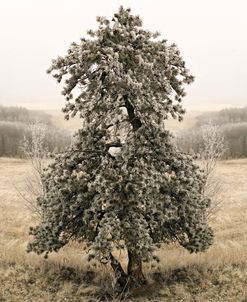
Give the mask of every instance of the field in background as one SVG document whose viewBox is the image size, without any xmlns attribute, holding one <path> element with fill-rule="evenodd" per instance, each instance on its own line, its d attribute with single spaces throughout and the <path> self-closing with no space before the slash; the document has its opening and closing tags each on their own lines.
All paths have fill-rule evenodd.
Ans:
<svg viewBox="0 0 247 302">
<path fill-rule="evenodd" d="M 183 249 L 175 246 L 165 246 L 157 252 L 161 260 L 160 265 L 153 267 L 149 263 L 145 267 L 145 271 L 151 283 L 149 287 L 136 291 L 134 300 L 127 301 L 196 301 L 200 302 L 213 301 L 225 301 L 240 302 L 247 298 L 247 234 L 246 230 L 247 220 L 247 159 L 223 161 L 218 166 L 217 172 L 223 183 L 223 191 L 224 203 L 221 210 L 211 223 L 216 233 L 215 243 L 206 253 L 191 255 Z M 36 223 L 36 218 L 31 214 L 18 194 L 15 188 L 21 189 L 24 185 L 25 177 L 29 170 L 29 162 L 17 159 L 0 158 L 0 301 L 11 302 L 56 301 L 98 301 L 104 297 L 109 300 L 113 295 L 111 288 L 113 284 L 111 274 L 107 267 L 87 263 L 85 254 L 80 245 L 74 243 L 45 260 L 40 256 L 32 254 L 26 254 L 25 249 L 28 239 L 28 226 Z"/>
</svg>

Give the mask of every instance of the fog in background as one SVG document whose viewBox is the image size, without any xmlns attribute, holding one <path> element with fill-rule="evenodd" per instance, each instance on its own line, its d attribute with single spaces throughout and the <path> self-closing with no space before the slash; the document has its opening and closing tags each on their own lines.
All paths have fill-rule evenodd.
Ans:
<svg viewBox="0 0 247 302">
<path fill-rule="evenodd" d="M 120 5 L 132 8 L 132 12 L 141 16 L 144 22 L 144 28 L 161 31 L 163 37 L 171 43 L 175 42 L 179 47 L 188 67 L 196 78 L 196 82 L 187 89 L 188 94 L 183 105 L 190 110 L 215 110 L 231 106 L 238 107 L 247 105 L 246 89 L 247 43 L 247 2 L 243 0 L 209 0 L 205 1 L 191 0 L 144 0 L 140 1 L 128 0 L 92 0 L 88 1 L 78 0 L 44 0 L 40 1 L 22 0 L 0 0 L 0 39 L 1 43 L 0 52 L 0 104 L 7 106 L 23 106 L 34 109 L 60 109 L 65 102 L 60 92 L 62 87 L 57 85 L 53 78 L 47 75 L 45 71 L 50 66 L 51 60 L 59 55 L 64 55 L 70 43 L 74 41 L 78 42 L 80 37 L 85 36 L 87 30 L 97 26 L 95 19 L 96 15 L 111 17 Z"/>
</svg>

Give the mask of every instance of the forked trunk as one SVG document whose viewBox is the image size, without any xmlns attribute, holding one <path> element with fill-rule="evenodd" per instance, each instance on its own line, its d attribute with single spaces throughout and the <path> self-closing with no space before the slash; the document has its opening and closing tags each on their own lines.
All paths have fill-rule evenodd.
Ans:
<svg viewBox="0 0 247 302">
<path fill-rule="evenodd" d="M 110 257 L 111 265 L 113 269 L 115 274 L 116 282 L 120 287 L 120 288 L 124 290 L 128 288 L 138 287 L 144 285 L 146 282 L 142 269 L 142 262 L 141 257 L 137 254 L 130 251 L 128 251 L 128 263 L 127 272 L 126 274 L 122 267 L 120 262 L 111 254 L 110 253 Z"/>
<path fill-rule="evenodd" d="M 115 275 L 116 281 L 116 282 L 121 288 L 125 288 L 127 285 L 128 281 L 128 277 L 126 273 L 124 271 L 122 267 L 120 262 L 111 254 L 110 253 L 110 257 L 111 265 L 113 269 Z"/>
<path fill-rule="evenodd" d="M 146 283 L 146 282 L 142 269 L 142 260 L 140 256 L 134 252 L 128 251 L 128 260 L 129 258 L 128 264 L 127 271 L 129 283 L 131 287 L 134 286 L 140 286 Z"/>
</svg>

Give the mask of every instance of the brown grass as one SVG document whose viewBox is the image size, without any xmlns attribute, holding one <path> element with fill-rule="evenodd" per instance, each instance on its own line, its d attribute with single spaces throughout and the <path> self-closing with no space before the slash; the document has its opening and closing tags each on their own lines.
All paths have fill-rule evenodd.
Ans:
<svg viewBox="0 0 247 302">
<path fill-rule="evenodd" d="M 240 302 L 247 298 L 247 183 L 247 159 L 222 161 L 217 168 L 217 172 L 223 183 L 223 189 L 224 204 L 212 222 L 212 226 L 215 231 L 215 243 L 206 253 L 198 254 L 190 254 L 182 248 L 175 246 L 165 246 L 157 252 L 160 257 L 161 261 L 158 267 L 153 264 L 145 264 L 145 271 L 149 282 L 148 286 L 135 292 L 126 300 L 131 301 L 207 301 L 233 301 Z M 103 299 L 116 301 L 114 291 L 114 280 L 108 267 L 89 264 L 79 244 L 72 244 L 46 260 L 39 256 L 25 253 L 26 245 L 29 239 L 28 234 L 28 226 L 35 223 L 35 217 L 30 213 L 14 188 L 14 185 L 21 187 L 23 183 L 25 174 L 30 169 L 28 161 L 5 158 L 0 158 L 0 301 L 31 301 L 98 301 Z"/>
</svg>

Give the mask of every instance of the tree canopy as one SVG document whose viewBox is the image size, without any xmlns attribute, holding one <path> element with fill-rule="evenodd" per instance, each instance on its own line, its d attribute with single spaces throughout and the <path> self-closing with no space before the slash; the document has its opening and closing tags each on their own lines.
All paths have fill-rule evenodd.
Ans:
<svg viewBox="0 0 247 302">
<path fill-rule="evenodd" d="M 203 174 L 193 162 L 192 158 L 178 151 L 172 142 L 171 135 L 165 128 L 165 120 L 171 116 L 181 121 L 185 112 L 181 105 L 182 98 L 185 96 L 184 85 L 192 83 L 193 79 L 185 65 L 177 46 L 159 38 L 159 34 L 143 29 L 140 17 L 131 14 L 130 9 L 120 8 L 111 21 L 103 17 L 98 17 L 99 28 L 94 31 L 88 31 L 89 37 L 81 39 L 80 43 L 72 43 L 64 57 L 57 57 L 48 71 L 59 81 L 64 83 L 62 94 L 68 99 L 63 110 L 67 119 L 78 114 L 82 119 L 82 126 L 75 136 L 75 142 L 69 150 L 57 156 L 43 176 L 44 195 L 37 199 L 42 211 L 42 219 L 39 225 L 30 229 L 34 238 L 27 248 L 41 254 L 57 251 L 71 240 L 83 241 L 94 251 L 94 255 L 97 259 L 109 261 L 114 269 L 122 277 L 142 278 L 141 262 L 154 259 L 154 250 L 162 243 L 178 242 L 191 252 L 204 251 L 211 245 L 213 236 L 211 228 L 207 224 L 205 213 L 210 201 L 203 195 L 205 180 Z M 128 273 L 124 272 L 119 262 L 113 255 L 114 249 L 127 249 L 129 258 Z"/>
</svg>

